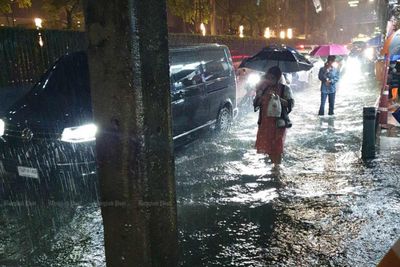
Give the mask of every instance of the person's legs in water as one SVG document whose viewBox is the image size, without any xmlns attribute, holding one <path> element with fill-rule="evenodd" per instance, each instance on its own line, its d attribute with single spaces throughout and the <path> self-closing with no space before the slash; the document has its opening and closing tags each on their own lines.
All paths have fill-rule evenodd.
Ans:
<svg viewBox="0 0 400 267">
<path fill-rule="evenodd" d="M 335 99 L 335 93 L 330 93 L 329 96 L 329 111 L 328 115 L 334 115 L 334 111 Z"/>
<path fill-rule="evenodd" d="M 281 164 L 282 160 L 282 155 L 280 154 L 278 155 L 269 155 L 270 158 L 272 163 L 274 164 L 274 167 L 278 167 Z"/>
<path fill-rule="evenodd" d="M 322 92 L 321 93 L 321 102 L 319 111 L 318 115 L 321 116 L 325 115 L 324 114 L 325 107 L 325 103 L 327 98 L 327 94 Z"/>
</svg>

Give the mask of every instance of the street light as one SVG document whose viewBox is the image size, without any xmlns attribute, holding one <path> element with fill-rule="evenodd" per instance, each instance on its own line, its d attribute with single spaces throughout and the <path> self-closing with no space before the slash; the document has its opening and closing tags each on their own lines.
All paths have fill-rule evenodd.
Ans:
<svg viewBox="0 0 400 267">
<path fill-rule="evenodd" d="M 285 39 L 286 38 L 286 34 L 285 31 L 281 31 L 280 33 L 280 37 L 281 39 Z"/>
<path fill-rule="evenodd" d="M 42 22 L 43 22 L 41 18 L 35 18 L 34 21 L 37 29 L 43 28 L 42 27 Z"/>
<path fill-rule="evenodd" d="M 264 36 L 266 39 L 270 39 L 271 37 L 271 31 L 269 27 L 268 27 L 265 29 Z"/>
<path fill-rule="evenodd" d="M 289 28 L 288 30 L 287 28 L 287 37 L 288 39 L 292 39 L 293 37 L 293 29 Z"/>
<path fill-rule="evenodd" d="M 200 29 L 203 36 L 207 35 L 206 34 L 206 29 L 204 23 L 201 23 L 200 25 Z"/>
<path fill-rule="evenodd" d="M 244 37 L 243 30 L 244 32 L 244 27 L 245 26 L 241 25 L 239 27 L 239 37 L 242 38 Z"/>
</svg>

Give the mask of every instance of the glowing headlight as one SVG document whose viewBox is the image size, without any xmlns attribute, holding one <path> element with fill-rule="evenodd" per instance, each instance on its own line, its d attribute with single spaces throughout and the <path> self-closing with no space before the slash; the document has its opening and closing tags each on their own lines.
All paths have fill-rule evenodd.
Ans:
<svg viewBox="0 0 400 267">
<path fill-rule="evenodd" d="M 0 119 L 0 137 L 4 135 L 5 129 L 5 125 L 4 121 Z"/>
<path fill-rule="evenodd" d="M 251 85 L 251 86 L 255 86 L 256 85 L 260 82 L 261 78 L 260 75 L 253 73 L 252 74 L 251 73 L 247 79 L 247 83 Z"/>
<path fill-rule="evenodd" d="M 374 57 L 374 49 L 371 47 L 370 47 L 364 50 L 364 57 L 370 60 L 372 60 Z"/>
<path fill-rule="evenodd" d="M 357 58 L 349 57 L 347 61 L 347 65 L 346 63 L 347 68 L 351 69 L 354 68 L 360 68 L 361 64 L 361 63 Z"/>
<path fill-rule="evenodd" d="M 96 139 L 97 127 L 96 125 L 92 124 L 83 125 L 83 126 L 67 128 L 64 129 L 61 137 L 61 141 L 72 143 L 77 143 L 93 141 Z"/>
</svg>

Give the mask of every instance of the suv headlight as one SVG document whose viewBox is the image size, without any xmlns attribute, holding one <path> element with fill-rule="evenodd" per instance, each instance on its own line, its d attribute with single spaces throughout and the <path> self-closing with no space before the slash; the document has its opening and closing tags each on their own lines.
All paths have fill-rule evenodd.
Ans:
<svg viewBox="0 0 400 267">
<path fill-rule="evenodd" d="M 96 140 L 97 126 L 94 124 L 86 124 L 88 125 L 84 125 L 77 127 L 65 128 L 63 131 L 61 138 L 61 141 L 65 142 L 74 143 L 80 143 L 84 142 L 95 141 Z"/>
<path fill-rule="evenodd" d="M 5 123 L 1 118 L 0 121 L 0 137 L 2 137 L 4 135 L 5 131 Z"/>
</svg>

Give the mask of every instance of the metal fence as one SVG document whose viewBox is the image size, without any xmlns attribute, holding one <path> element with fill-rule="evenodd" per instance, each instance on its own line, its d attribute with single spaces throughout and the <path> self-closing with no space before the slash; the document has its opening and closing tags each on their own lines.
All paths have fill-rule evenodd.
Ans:
<svg viewBox="0 0 400 267">
<path fill-rule="evenodd" d="M 25 88 L 30 86 L 37 81 L 42 74 L 61 56 L 69 52 L 84 50 L 87 48 L 87 40 L 84 32 L 53 30 L 34 30 L 30 29 L 8 28 L 1 27 L 0 30 L 0 90 L 7 88 Z M 215 43 L 224 44 L 228 46 L 234 54 L 253 54 L 260 50 L 264 46 L 274 43 L 279 43 L 283 40 L 275 39 L 268 40 L 261 38 L 239 38 L 236 36 L 206 36 L 182 34 L 169 34 L 169 41 L 170 45 L 185 45 L 203 43 Z M 286 40 L 292 46 L 300 40 Z"/>
<path fill-rule="evenodd" d="M 85 33 L 80 32 L 49 30 L 42 31 L 26 29 L 10 28 L 0 28 L 0 88 L 21 87 L 31 86 L 61 55 L 70 52 L 86 49 L 86 38 Z"/>
</svg>

